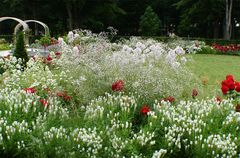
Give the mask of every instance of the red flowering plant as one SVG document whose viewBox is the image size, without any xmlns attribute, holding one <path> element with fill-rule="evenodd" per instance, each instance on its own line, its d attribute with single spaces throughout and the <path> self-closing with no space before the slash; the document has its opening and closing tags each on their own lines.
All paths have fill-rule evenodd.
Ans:
<svg viewBox="0 0 240 158">
<path fill-rule="evenodd" d="M 124 88 L 124 81 L 122 80 L 119 80 L 115 81 L 112 85 L 112 90 L 115 91 L 122 91 Z"/>
<path fill-rule="evenodd" d="M 227 75 L 225 80 L 223 80 L 221 84 L 221 88 L 223 95 L 228 96 L 226 97 L 234 99 L 237 105 L 236 107 L 236 111 L 240 111 L 240 103 L 239 105 L 240 97 L 240 82 L 235 81 L 233 75 Z"/>
<path fill-rule="evenodd" d="M 149 111 L 150 113 L 150 107 L 149 109 L 148 105 L 143 105 L 140 112 L 141 112 L 142 115 L 147 115 L 148 113 Z"/>
<path fill-rule="evenodd" d="M 175 102 L 175 98 L 173 96 L 169 96 L 162 99 L 162 100 L 166 102 L 174 103 Z"/>
<path fill-rule="evenodd" d="M 138 132 L 139 132 L 140 127 L 146 125 L 148 122 L 148 114 L 151 110 L 149 106 L 150 105 L 144 104 L 142 106 L 136 109 L 134 116 L 132 120 L 133 127 L 132 125 L 133 132 L 137 133 Z"/>
<path fill-rule="evenodd" d="M 240 45 L 236 45 L 232 44 L 226 45 L 213 44 L 212 46 L 215 50 L 223 52 L 229 52 L 233 51 L 231 52 L 238 51 L 240 50 Z"/>
<path fill-rule="evenodd" d="M 41 99 L 39 100 L 40 104 L 44 107 L 48 107 L 48 103 L 47 99 Z"/>
<path fill-rule="evenodd" d="M 32 94 L 36 93 L 36 89 L 34 87 L 31 87 L 27 88 L 22 89 L 27 93 Z"/>
<path fill-rule="evenodd" d="M 65 103 L 70 101 L 72 98 L 72 97 L 68 95 L 66 91 L 62 92 L 58 92 L 57 91 L 56 96 L 62 99 Z"/>
<path fill-rule="evenodd" d="M 198 94 L 198 92 L 196 88 L 195 87 L 192 91 L 192 98 L 195 99 Z"/>
<path fill-rule="evenodd" d="M 225 80 L 222 81 L 221 85 L 221 89 L 223 94 L 228 96 L 229 97 L 234 98 L 238 96 L 239 96 L 240 90 L 240 82 L 235 81 L 233 76 L 231 75 L 227 75 Z"/>
</svg>

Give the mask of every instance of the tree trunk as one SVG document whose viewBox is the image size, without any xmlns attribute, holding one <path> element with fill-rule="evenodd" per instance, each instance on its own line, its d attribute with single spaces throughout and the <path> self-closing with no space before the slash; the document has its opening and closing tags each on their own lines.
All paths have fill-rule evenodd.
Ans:
<svg viewBox="0 0 240 158">
<path fill-rule="evenodd" d="M 233 1 L 231 0 L 226 0 L 226 6 L 225 15 L 225 19 L 224 34 L 224 39 L 229 40 L 231 39 L 231 34 L 232 30 L 231 26 L 232 28 L 231 23 L 232 9 L 232 5 Z"/>
<path fill-rule="evenodd" d="M 218 23 L 217 21 L 213 23 L 214 28 L 213 35 L 214 40 L 215 39 L 219 38 L 219 21 Z"/>
<path fill-rule="evenodd" d="M 79 11 L 77 2 L 74 2 L 77 4 L 74 4 L 74 9 L 73 7 L 74 15 L 74 28 L 77 29 L 79 28 L 79 14 L 78 13 Z"/>
<path fill-rule="evenodd" d="M 66 7 L 68 15 L 68 22 L 69 26 L 68 26 L 70 30 L 73 30 L 73 21 L 72 8 L 71 2 L 66 1 L 68 2 L 66 2 Z"/>
</svg>

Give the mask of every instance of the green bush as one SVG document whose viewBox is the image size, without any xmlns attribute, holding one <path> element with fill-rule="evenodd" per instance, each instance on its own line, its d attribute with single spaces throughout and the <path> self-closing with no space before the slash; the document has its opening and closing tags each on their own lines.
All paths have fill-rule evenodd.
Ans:
<svg viewBox="0 0 240 158">
<path fill-rule="evenodd" d="M 151 36 L 158 35 L 156 34 L 160 31 L 159 27 L 160 29 L 161 22 L 158 16 L 153 10 L 150 6 L 146 8 L 144 15 L 141 16 L 140 21 L 140 30 L 142 34 L 143 35 L 147 36 Z"/>
<path fill-rule="evenodd" d="M 10 48 L 9 44 L 3 43 L 4 44 L 0 44 L 0 50 L 9 50 Z"/>
<path fill-rule="evenodd" d="M 14 52 L 13 55 L 14 56 L 18 59 L 21 58 L 22 60 L 21 66 L 22 65 L 24 67 L 26 67 L 26 63 L 27 63 L 29 59 L 28 54 L 25 48 L 24 37 L 24 35 L 22 31 L 21 34 L 20 32 L 17 38 L 16 47 Z"/>
<path fill-rule="evenodd" d="M 40 44 L 45 47 L 46 47 L 51 44 L 51 40 L 50 36 L 45 36 L 47 35 L 43 36 L 40 40 Z"/>
<path fill-rule="evenodd" d="M 217 51 L 211 47 L 209 46 L 205 46 L 207 47 L 203 47 L 196 53 L 201 54 L 217 54 Z"/>
</svg>

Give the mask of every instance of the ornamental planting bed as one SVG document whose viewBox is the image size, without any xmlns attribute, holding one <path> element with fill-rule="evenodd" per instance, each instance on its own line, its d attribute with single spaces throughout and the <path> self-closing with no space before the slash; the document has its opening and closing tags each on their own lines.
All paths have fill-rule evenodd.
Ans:
<svg viewBox="0 0 240 158">
<path fill-rule="evenodd" d="M 37 55 L 30 59 L 23 71 L 18 60 L 13 57 L 0 61 L 0 65 L 3 72 L 1 76 L 0 101 L 0 156 L 5 157 L 132 157 L 151 157 L 155 158 L 164 157 L 238 157 L 240 153 L 239 147 L 240 141 L 239 130 L 240 117 L 238 101 L 240 88 L 238 83 L 231 74 L 218 87 L 218 95 L 211 95 L 207 98 L 202 99 L 198 98 L 204 90 L 201 80 L 185 66 L 193 60 L 186 54 L 187 44 L 162 43 L 149 39 L 145 40 L 137 38 L 110 43 L 104 34 L 94 34 L 89 31 L 75 31 L 69 33 L 65 39 L 59 38 L 53 50 L 45 59 Z M 198 45 L 195 49 L 201 49 Z"/>
</svg>

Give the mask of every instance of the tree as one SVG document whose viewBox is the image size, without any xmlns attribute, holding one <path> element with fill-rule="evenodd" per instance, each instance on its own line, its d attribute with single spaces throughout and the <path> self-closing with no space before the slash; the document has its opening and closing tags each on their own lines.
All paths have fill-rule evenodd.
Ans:
<svg viewBox="0 0 240 158">
<path fill-rule="evenodd" d="M 181 0 L 175 4 L 176 8 L 180 10 L 181 11 L 180 18 L 180 23 L 178 27 L 178 31 L 180 35 L 184 36 L 191 35 L 189 36 L 212 37 L 216 38 L 219 36 L 220 28 L 222 27 L 222 23 L 224 15 L 224 4 L 223 0 Z"/>
<path fill-rule="evenodd" d="M 26 67 L 26 63 L 28 62 L 29 58 L 27 52 L 25 48 L 24 37 L 24 33 L 22 32 L 21 31 L 18 35 L 16 45 L 15 52 L 14 50 L 13 57 L 14 55 L 17 59 L 21 58 L 22 60 L 22 66 L 25 67 Z"/>
<path fill-rule="evenodd" d="M 66 8 L 68 16 L 69 29 L 71 30 L 75 29 L 79 27 L 79 22 L 80 16 L 81 11 L 84 6 L 86 1 L 84 0 L 64 0 L 64 1 Z"/>
<path fill-rule="evenodd" d="M 153 10 L 150 6 L 148 6 L 145 11 L 144 15 L 141 16 L 140 21 L 140 30 L 142 34 L 143 35 L 148 36 L 152 36 L 157 35 L 158 31 L 159 33 L 160 27 L 161 22 L 158 16 Z"/>
<path fill-rule="evenodd" d="M 225 14 L 225 19 L 224 34 L 224 39 L 229 40 L 230 40 L 232 31 L 232 21 L 231 23 L 232 17 L 232 7 L 233 1 L 231 0 L 226 0 L 225 7 L 226 7 Z"/>
<path fill-rule="evenodd" d="M 178 26 L 179 22 L 179 15 L 180 11 L 175 8 L 177 7 L 173 5 L 179 1 L 180 0 L 153 0 L 153 3 L 152 1 L 151 6 L 158 15 L 162 23 L 161 33 L 165 33 L 163 34 L 165 35 L 170 32 L 175 32 L 176 34 L 176 26 Z"/>
</svg>

